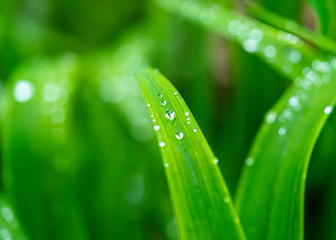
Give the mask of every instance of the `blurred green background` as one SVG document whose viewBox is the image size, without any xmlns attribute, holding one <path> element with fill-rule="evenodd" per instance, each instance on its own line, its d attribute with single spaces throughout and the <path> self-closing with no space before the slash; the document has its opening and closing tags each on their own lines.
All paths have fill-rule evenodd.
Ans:
<svg viewBox="0 0 336 240">
<path fill-rule="evenodd" d="M 1 106 L 0 110 L 1 128 L 1 190 L 10 203 L 23 231 L 29 239 L 179 239 L 170 201 L 163 167 L 149 117 L 136 83 L 129 73 L 131 68 L 151 65 L 159 69 L 178 89 L 192 111 L 211 147 L 220 160 L 219 165 L 233 196 L 246 154 L 266 111 L 273 105 L 289 84 L 287 79 L 275 72 L 259 59 L 245 52 L 233 43 L 192 23 L 187 22 L 183 17 L 169 14 L 149 0 L 73 0 L 2 0 L 0 4 L 0 83 Z M 320 138 L 314 153 L 308 179 L 306 203 L 306 239 L 336 239 L 336 230 L 331 227 L 335 223 L 336 177 L 332 174 L 336 149 L 333 144 L 336 140 L 335 129 L 329 123 Z M 287 0 L 275 2 L 271 0 L 261 0 L 257 2 L 276 13 L 318 30 L 319 24 L 308 3 L 300 0 Z M 245 2 L 218 1 L 230 8 L 243 9 Z"/>
</svg>

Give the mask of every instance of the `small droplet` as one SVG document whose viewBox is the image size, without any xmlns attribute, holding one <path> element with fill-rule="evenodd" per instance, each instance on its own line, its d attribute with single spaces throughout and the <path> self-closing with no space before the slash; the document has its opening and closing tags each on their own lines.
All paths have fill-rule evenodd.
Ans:
<svg viewBox="0 0 336 240">
<path fill-rule="evenodd" d="M 253 39 L 248 39 L 244 41 L 243 45 L 244 49 L 248 52 L 256 52 L 258 49 L 258 42 Z"/>
<path fill-rule="evenodd" d="M 254 159 L 252 158 L 247 158 L 245 162 L 246 165 L 248 166 L 252 166 L 254 163 Z"/>
<path fill-rule="evenodd" d="M 193 133 L 194 131 L 196 134 L 197 130 L 198 129 L 193 129 Z"/>
<path fill-rule="evenodd" d="M 275 112 L 271 112 L 267 114 L 266 119 L 265 118 L 266 123 L 270 124 L 274 123 L 277 117 L 277 114 Z"/>
<path fill-rule="evenodd" d="M 35 90 L 34 86 L 31 82 L 24 80 L 20 80 L 15 84 L 14 91 L 14 97 L 16 101 L 21 103 L 29 101 L 34 95 Z"/>
<path fill-rule="evenodd" d="M 154 128 L 155 131 L 157 131 L 161 128 L 160 127 L 159 125 L 155 125 Z"/>
<path fill-rule="evenodd" d="M 167 102 L 164 100 L 160 103 L 164 106 L 166 106 Z"/>
<path fill-rule="evenodd" d="M 161 98 L 164 96 L 162 94 L 158 94 L 158 97 Z"/>
<path fill-rule="evenodd" d="M 152 118 L 155 116 L 153 115 L 149 116 Z"/>
<path fill-rule="evenodd" d="M 179 132 L 175 135 L 178 140 L 181 140 L 184 136 L 185 135 L 181 132 Z"/>
<path fill-rule="evenodd" d="M 298 64 L 302 59 L 302 54 L 298 51 L 294 50 L 290 52 L 288 56 L 289 61 L 294 64 Z"/>
<path fill-rule="evenodd" d="M 160 147 L 164 147 L 166 145 L 165 142 L 161 141 L 160 140 L 159 145 Z"/>
<path fill-rule="evenodd" d="M 153 119 L 153 123 L 157 122 L 156 121 L 156 119 Z"/>
<path fill-rule="evenodd" d="M 275 47 L 271 45 L 269 45 L 265 47 L 264 53 L 267 58 L 274 58 L 276 55 L 277 51 Z"/>
<path fill-rule="evenodd" d="M 286 128 L 282 127 L 280 128 L 279 128 L 278 132 L 280 136 L 281 136 L 285 135 L 287 131 Z"/>
<path fill-rule="evenodd" d="M 333 107 L 331 106 L 326 106 L 324 109 L 324 113 L 328 115 L 332 113 L 333 109 Z"/>
<path fill-rule="evenodd" d="M 299 103 L 299 99 L 295 96 L 294 96 L 290 98 L 289 101 L 289 105 L 293 107 L 297 106 Z"/>
<path fill-rule="evenodd" d="M 189 116 L 189 112 L 185 112 L 185 116 Z"/>
<path fill-rule="evenodd" d="M 175 92 L 174 91 L 174 95 L 177 95 L 179 93 Z"/>
<path fill-rule="evenodd" d="M 169 167 L 169 163 L 165 162 L 167 163 L 164 163 L 164 167 L 168 168 Z"/>
<path fill-rule="evenodd" d="M 147 107 L 150 107 L 150 104 L 147 104 Z"/>
<path fill-rule="evenodd" d="M 167 119 L 172 120 L 170 121 L 174 120 L 175 116 L 175 112 L 171 110 L 168 110 L 165 115 Z"/>
<path fill-rule="evenodd" d="M 218 164 L 219 161 L 217 157 L 214 157 L 213 162 L 214 164 Z"/>
<path fill-rule="evenodd" d="M 189 122 L 188 120 L 187 124 L 191 124 L 190 120 Z"/>
</svg>

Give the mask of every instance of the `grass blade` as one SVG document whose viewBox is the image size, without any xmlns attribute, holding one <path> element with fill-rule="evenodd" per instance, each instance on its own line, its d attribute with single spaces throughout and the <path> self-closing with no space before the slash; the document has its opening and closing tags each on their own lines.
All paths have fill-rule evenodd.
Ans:
<svg viewBox="0 0 336 240">
<path fill-rule="evenodd" d="M 324 63 L 331 77 L 320 72 L 307 69 L 297 82 L 287 91 L 267 115 L 254 143 L 246 163 L 236 199 L 236 206 L 248 239 L 303 239 L 304 190 L 308 164 L 311 153 L 317 138 L 328 116 L 332 111 L 336 101 L 336 81 L 331 81 L 335 76 L 331 66 L 332 61 Z"/>
<path fill-rule="evenodd" d="M 153 121 L 154 127 L 161 151 L 168 180 L 169 187 L 181 239 L 245 239 L 241 226 L 232 205 L 231 199 L 224 181 L 217 165 L 218 161 L 213 154 L 196 122 L 182 98 L 176 90 L 161 74 L 154 70 L 148 69 L 137 72 L 136 76 Z"/>
<path fill-rule="evenodd" d="M 311 47 L 295 35 L 279 30 L 242 14 L 236 11 L 227 9 L 220 5 L 205 5 L 190 1 L 182 0 L 165 1 L 163 0 L 155 0 L 159 5 L 166 10 L 180 15 L 193 22 L 200 24 L 208 29 L 236 42 L 246 51 L 256 55 L 283 75 L 293 80 L 302 72 L 303 68 L 315 59 L 321 56 Z"/>
<path fill-rule="evenodd" d="M 309 29 L 302 26 L 296 22 L 290 19 L 287 19 L 270 11 L 255 3 L 249 1 L 247 11 L 254 16 L 267 23 L 285 31 L 296 35 L 303 39 L 304 39 L 312 43 L 316 46 L 322 49 L 336 53 L 336 45 L 335 41 L 324 36 L 314 32 Z"/>
</svg>

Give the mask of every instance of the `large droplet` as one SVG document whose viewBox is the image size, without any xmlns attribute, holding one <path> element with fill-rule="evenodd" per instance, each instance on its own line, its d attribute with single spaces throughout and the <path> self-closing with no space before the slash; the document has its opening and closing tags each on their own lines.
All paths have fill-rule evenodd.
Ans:
<svg viewBox="0 0 336 240">
<path fill-rule="evenodd" d="M 331 106 L 326 106 L 324 109 L 324 113 L 328 115 L 332 113 L 333 109 L 333 107 Z"/>
<path fill-rule="evenodd" d="M 21 80 L 17 82 L 14 88 L 14 97 L 17 102 L 21 102 L 21 103 L 29 101 L 34 95 L 35 89 L 34 90 L 34 85 L 30 82 L 25 80 Z"/>
<path fill-rule="evenodd" d="M 179 132 L 175 135 L 178 140 L 181 140 L 184 136 L 185 135 L 181 132 Z"/>
<path fill-rule="evenodd" d="M 166 118 L 170 120 L 174 120 L 175 118 L 175 112 L 174 111 L 170 109 L 170 110 L 167 111 L 165 115 Z"/>
</svg>

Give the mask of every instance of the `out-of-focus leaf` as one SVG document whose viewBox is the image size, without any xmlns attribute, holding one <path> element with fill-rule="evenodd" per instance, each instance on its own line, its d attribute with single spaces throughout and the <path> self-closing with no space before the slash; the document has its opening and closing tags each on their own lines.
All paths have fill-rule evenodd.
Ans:
<svg viewBox="0 0 336 240">
<path fill-rule="evenodd" d="M 335 59 L 332 59 L 328 62 L 318 62 L 319 67 L 323 66 L 324 71 L 315 71 L 317 62 L 313 62 L 311 68 L 307 68 L 294 84 L 281 98 L 265 117 L 265 122 L 259 131 L 247 160 L 236 198 L 236 208 L 241 218 L 244 229 L 248 238 L 252 240 L 256 239 L 303 239 L 304 190 L 308 164 L 311 153 L 317 138 L 328 116 L 332 111 L 336 101 L 336 87 L 334 67 Z"/>
<path fill-rule="evenodd" d="M 300 25 L 293 20 L 287 19 L 260 6 L 252 2 L 249 2 L 247 10 L 250 13 L 261 20 L 267 23 L 285 31 L 296 35 L 312 43 L 316 46 L 322 49 L 330 51 L 336 54 L 336 42 L 329 38 L 314 32 Z"/>
<path fill-rule="evenodd" d="M 218 160 L 213 154 L 190 111 L 180 95 L 172 85 L 160 74 L 156 70 L 147 69 L 136 72 L 136 77 L 138 81 L 154 125 L 166 172 L 180 237 L 184 239 L 245 239 L 241 226 L 232 205 L 230 196 L 217 164 Z"/>
<path fill-rule="evenodd" d="M 73 99 L 75 94 L 76 75 L 78 71 L 79 61 L 76 55 L 70 53 L 51 59 L 41 58 L 25 64 L 14 73 L 7 87 L 6 110 L 4 115 L 3 134 L 3 148 L 4 184 L 18 216 L 31 239 L 86 239 L 86 230 L 83 226 L 76 193 L 76 175 L 80 162 L 77 144 L 74 140 L 74 134 L 71 134 L 74 127 L 72 120 Z"/>
<path fill-rule="evenodd" d="M 183 16 L 191 21 L 196 22 L 204 26 L 210 30 L 220 34 L 227 38 L 235 41 L 241 45 L 245 51 L 256 55 L 278 71 L 283 75 L 293 80 L 302 73 L 302 65 L 309 65 L 309 63 L 320 56 L 307 44 L 298 37 L 294 35 L 274 28 L 233 10 L 228 10 L 219 4 L 211 5 L 204 5 L 197 2 L 185 0 L 174 0 L 170 1 L 156 0 L 157 3 L 165 9 Z"/>
<path fill-rule="evenodd" d="M 22 233 L 21 227 L 15 215 L 12 208 L 8 202 L 4 194 L 2 193 L 1 192 L 0 199 L 0 239 L 4 239 L 4 240 L 8 239 L 23 240 L 27 239 L 23 232 Z"/>
<path fill-rule="evenodd" d="M 320 29 L 323 35 L 325 35 L 335 40 L 336 40 L 336 17 L 335 13 L 336 9 L 336 1 L 332 0 L 309 0 L 312 6 L 315 10 L 319 17 L 320 21 Z"/>
</svg>

